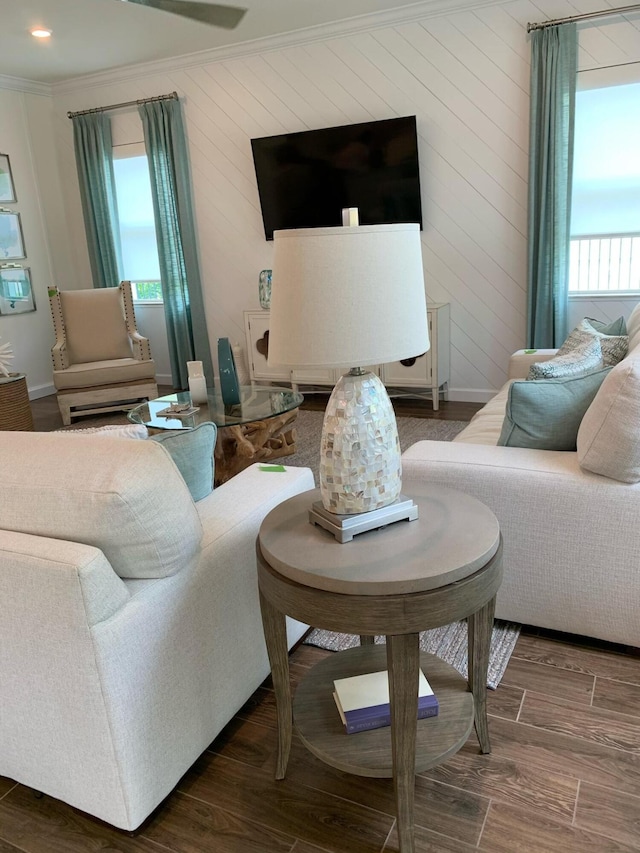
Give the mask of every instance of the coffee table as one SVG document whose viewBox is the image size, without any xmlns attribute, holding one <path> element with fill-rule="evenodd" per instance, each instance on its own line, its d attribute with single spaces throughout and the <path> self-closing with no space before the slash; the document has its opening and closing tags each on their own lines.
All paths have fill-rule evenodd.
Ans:
<svg viewBox="0 0 640 853">
<path fill-rule="evenodd" d="M 305 746 L 320 759 L 339 770 L 365 776 L 394 778 L 400 853 L 414 853 L 413 811 L 415 775 L 450 757 L 463 746 L 474 724 L 482 753 L 490 752 L 486 707 L 486 682 L 496 594 L 502 578 L 502 542 L 498 522 L 491 510 L 476 499 L 450 488 L 413 482 L 403 490 L 419 504 L 419 519 L 401 522 L 357 536 L 353 541 L 341 545 L 329 532 L 308 522 L 308 511 L 320 490 L 295 496 L 273 509 L 262 522 L 257 541 L 258 573 L 261 610 L 277 706 L 278 730 L 277 780 L 285 777 L 292 736 L 292 721 Z M 334 679 L 388 669 L 392 726 L 346 735 L 332 696 Z M 360 634 L 361 647 L 333 654 L 312 668 L 299 685 L 292 703 L 289 676 L 285 614 L 308 624 L 333 631 Z M 469 626 L 469 668 L 468 681 L 444 661 L 419 651 L 419 632 L 466 618 Z M 439 701 L 439 716 L 417 721 L 418 667 L 422 668 Z M 386 646 L 373 644 L 375 635 L 386 635 Z"/>
<path fill-rule="evenodd" d="M 295 453 L 296 432 L 292 425 L 297 416 L 298 406 L 304 401 L 302 395 L 287 388 L 252 386 L 240 386 L 240 404 L 229 406 L 224 404 L 220 392 L 209 391 L 207 404 L 200 404 L 197 413 L 182 418 L 161 416 L 157 413 L 174 402 L 189 403 L 191 399 L 189 392 L 178 392 L 155 399 L 134 408 L 127 415 L 133 423 L 143 424 L 152 430 L 189 430 L 204 422 L 213 422 L 218 428 L 215 452 L 215 482 L 219 485 L 253 463 L 260 461 L 269 461 Z"/>
</svg>

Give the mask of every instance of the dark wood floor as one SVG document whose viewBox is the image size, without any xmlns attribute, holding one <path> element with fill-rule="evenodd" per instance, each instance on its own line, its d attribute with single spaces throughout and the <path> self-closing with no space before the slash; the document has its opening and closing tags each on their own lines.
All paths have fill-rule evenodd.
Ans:
<svg viewBox="0 0 640 853">
<path fill-rule="evenodd" d="M 611 645 L 525 627 L 499 688 L 488 693 L 492 754 L 481 757 L 473 734 L 461 751 L 441 766 L 416 777 L 416 853 L 628 853 L 640 851 L 640 652 Z M 354 777 L 330 769 L 309 754 L 296 739 L 286 780 L 274 782 L 276 739 L 273 691 L 268 680 L 237 714 L 134 837 L 112 829 L 47 796 L 37 800 L 24 786 L 0 777 L 0 853 L 82 853 L 101 850 L 118 853 L 392 853 L 397 850 L 392 785 L 387 781 Z M 327 652 L 301 645 L 291 656 L 292 677 L 297 681 Z M 40 424 L 47 422 L 44 400 Z M 446 404 L 439 415 L 450 412 L 453 404 Z"/>
</svg>

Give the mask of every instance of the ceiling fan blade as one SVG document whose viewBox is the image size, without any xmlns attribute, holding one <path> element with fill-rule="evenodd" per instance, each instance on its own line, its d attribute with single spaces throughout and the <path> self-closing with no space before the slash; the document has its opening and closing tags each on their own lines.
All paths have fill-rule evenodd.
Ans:
<svg viewBox="0 0 640 853">
<path fill-rule="evenodd" d="M 243 8 L 203 2 L 195 2 L 195 0 L 124 0 L 127 2 L 156 9 L 227 29 L 234 29 L 240 22 L 247 10 Z"/>
</svg>

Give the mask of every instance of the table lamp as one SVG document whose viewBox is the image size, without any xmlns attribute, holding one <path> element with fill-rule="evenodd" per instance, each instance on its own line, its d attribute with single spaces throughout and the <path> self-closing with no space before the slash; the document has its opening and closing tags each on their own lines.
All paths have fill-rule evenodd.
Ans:
<svg viewBox="0 0 640 853">
<path fill-rule="evenodd" d="M 323 366 L 349 370 L 335 385 L 326 408 L 322 430 L 319 473 L 321 500 L 313 505 L 309 520 L 331 531 L 340 542 L 351 541 L 353 535 L 403 519 L 417 518 L 417 506 L 401 494 L 401 459 L 395 414 L 382 380 L 367 367 L 414 357 L 429 349 L 428 329 L 419 224 L 357 225 L 357 209 L 343 210 L 343 226 L 274 231 L 274 244 L 268 364 L 306 368 Z"/>
</svg>

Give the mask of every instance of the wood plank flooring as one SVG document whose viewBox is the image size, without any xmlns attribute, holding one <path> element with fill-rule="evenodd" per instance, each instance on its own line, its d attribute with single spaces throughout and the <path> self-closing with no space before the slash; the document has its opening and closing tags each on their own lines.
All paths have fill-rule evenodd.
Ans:
<svg viewBox="0 0 640 853">
<path fill-rule="evenodd" d="M 480 756 L 475 736 L 449 761 L 416 777 L 416 853 L 640 853 L 640 651 L 524 627 L 500 687 L 487 693 L 492 754 Z M 86 853 L 100 850 L 115 853 L 387 853 L 398 853 L 391 782 L 357 777 L 338 772 L 317 761 L 295 738 L 286 780 L 274 781 L 276 740 L 274 696 L 267 679 L 187 773 L 178 786 L 132 838 L 47 796 L 38 799 L 24 786 L 0 777 L 0 853 Z M 291 674 L 295 682 L 329 652 L 302 645 L 291 654 Z M 32 404 L 37 429 L 56 429 L 50 397 Z M 438 416 L 466 420 L 453 403 L 444 403 Z"/>
<path fill-rule="evenodd" d="M 639 651 L 524 627 L 500 687 L 488 693 L 492 754 L 480 756 L 475 736 L 449 761 L 416 777 L 416 853 L 629 853 L 640 850 L 640 656 Z M 397 853 L 392 782 L 358 777 L 336 771 L 314 758 L 295 737 L 286 780 L 275 782 L 276 720 L 273 693 L 268 679 L 185 775 L 178 786 L 132 838 L 47 796 L 37 799 L 29 789 L 0 776 L 0 853 L 80 853 L 99 850 L 123 853 Z M 291 654 L 291 670 L 294 683 L 328 652 L 302 645 Z"/>
</svg>

